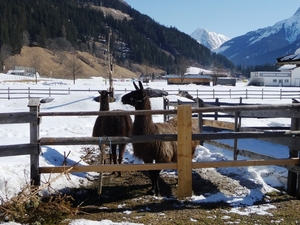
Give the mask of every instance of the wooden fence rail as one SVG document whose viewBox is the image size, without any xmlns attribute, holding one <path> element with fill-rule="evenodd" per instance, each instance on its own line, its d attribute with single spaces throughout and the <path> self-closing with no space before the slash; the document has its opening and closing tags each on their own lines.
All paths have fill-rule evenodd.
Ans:
<svg viewBox="0 0 300 225">
<path fill-rule="evenodd" d="M 132 111 L 112 112 L 87 111 L 83 112 L 40 112 L 39 107 L 40 106 L 39 99 L 32 98 L 29 102 L 29 112 L 19 113 L 0 113 L 0 124 L 17 123 L 30 123 L 30 143 L 17 145 L 10 145 L 0 146 L 0 156 L 11 156 L 23 154 L 30 154 L 31 177 L 36 185 L 40 185 L 40 173 L 62 172 L 69 169 L 73 172 L 84 171 L 115 171 L 161 169 L 177 169 L 179 182 L 178 191 L 178 197 L 191 196 L 191 172 L 192 168 L 216 167 L 244 166 L 278 165 L 286 167 L 289 171 L 288 184 L 288 192 L 300 197 L 299 183 L 299 176 L 300 172 L 298 151 L 300 147 L 300 133 L 299 129 L 300 107 L 300 103 L 296 103 L 284 105 L 265 105 L 217 106 L 211 107 L 193 108 L 189 105 L 182 105 L 173 110 L 154 110 Z M 42 117 L 49 116 L 78 116 L 99 115 L 101 116 L 130 114 L 128 115 L 162 114 L 175 114 L 179 115 L 184 112 L 182 121 L 186 122 L 178 128 L 178 134 L 137 136 L 121 137 L 104 137 L 100 140 L 103 144 L 116 143 L 130 143 L 158 141 L 178 141 L 180 146 L 186 146 L 190 143 L 189 140 L 239 139 L 246 138 L 270 138 L 280 140 L 284 140 L 290 149 L 290 158 L 284 159 L 280 159 L 274 158 L 249 151 L 234 152 L 235 155 L 240 154 L 252 158 L 256 160 L 232 160 L 221 162 L 202 162 L 192 163 L 188 154 L 184 147 L 178 155 L 178 162 L 169 164 L 121 165 L 84 166 L 46 167 L 39 167 L 39 155 L 41 147 L 45 145 L 86 145 L 88 144 L 99 145 L 99 138 L 91 137 L 72 137 L 68 138 L 54 137 L 39 137 L 39 127 Z M 240 120 L 235 119 L 234 132 L 220 133 L 205 133 L 186 135 L 191 133 L 191 123 L 188 122 L 189 119 L 199 119 L 199 126 L 205 126 L 205 121 L 201 115 L 211 112 L 219 112 L 231 114 L 236 118 L 253 117 L 280 117 L 291 118 L 291 129 L 287 131 L 252 131 L 240 132 L 239 126 Z M 191 117 L 192 113 L 196 113 L 198 117 Z"/>
<path fill-rule="evenodd" d="M 208 99 L 237 99 L 241 98 L 246 99 L 283 99 L 300 98 L 300 91 L 296 90 L 278 89 L 274 90 L 267 87 L 255 90 L 256 89 L 249 89 L 246 87 L 242 89 L 235 88 L 231 89 L 223 90 L 212 88 L 208 90 L 204 89 L 187 90 L 185 89 L 171 89 L 165 90 L 171 95 L 176 95 L 180 91 L 186 91 L 195 98 Z M 10 87 L 6 88 L 0 88 L 0 99 L 28 99 L 36 97 L 42 98 L 45 97 L 51 97 L 57 95 L 67 95 L 73 92 L 93 92 L 98 93 L 98 89 L 81 89 L 61 88 L 30 88 L 32 87 L 24 88 L 13 88 Z M 115 93 L 125 93 L 133 90 L 131 89 L 125 89 L 115 89 Z"/>
</svg>

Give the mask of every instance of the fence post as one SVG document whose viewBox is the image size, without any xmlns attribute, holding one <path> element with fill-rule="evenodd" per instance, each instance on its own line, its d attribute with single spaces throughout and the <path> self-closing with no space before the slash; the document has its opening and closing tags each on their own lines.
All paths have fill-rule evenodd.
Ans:
<svg viewBox="0 0 300 225">
<path fill-rule="evenodd" d="M 300 175 L 294 172 L 290 171 L 288 171 L 287 190 L 288 195 L 297 196 L 297 198 L 300 198 L 300 186 L 299 188 L 300 182 Z M 299 130 L 300 128 L 300 118 L 291 118 L 291 130 Z M 299 153 L 298 150 L 292 149 L 294 148 L 289 147 L 289 156 L 290 158 L 295 157 L 299 157 Z M 297 189 L 297 184 L 298 186 L 298 192 Z"/>
<path fill-rule="evenodd" d="M 282 100 L 282 89 L 280 89 L 280 100 Z"/>
<path fill-rule="evenodd" d="M 37 148 L 36 154 L 31 154 L 30 157 L 30 177 L 33 185 L 40 185 L 39 161 L 40 146 L 39 143 L 39 129 L 40 119 L 38 113 L 39 115 L 40 106 L 40 102 L 39 98 L 30 98 L 29 101 L 28 105 L 30 112 L 33 112 L 36 119 L 34 122 L 30 123 L 30 142 L 31 144 L 35 144 L 35 148 Z"/>
<path fill-rule="evenodd" d="M 234 130 L 235 132 L 239 132 L 240 128 L 239 130 L 240 125 L 239 122 L 240 115 L 239 117 L 239 112 L 235 112 L 235 119 Z M 237 160 L 238 152 L 239 154 L 238 149 L 238 139 L 234 139 L 234 160 Z"/>
<path fill-rule="evenodd" d="M 163 97 L 163 109 L 165 110 L 169 109 L 169 103 L 168 105 L 169 102 L 167 98 Z M 168 115 L 164 114 L 163 116 L 164 118 L 164 122 L 166 122 L 168 118 Z"/>
<path fill-rule="evenodd" d="M 8 86 L 8 100 L 10 100 L 10 88 Z"/>
<path fill-rule="evenodd" d="M 177 115 L 178 121 L 177 120 L 178 132 L 177 140 L 178 146 L 178 154 L 177 158 L 178 164 L 178 198 L 191 197 L 192 195 L 192 155 L 191 151 L 192 131 L 191 121 L 192 119 L 191 115 L 192 110 L 190 105 L 178 105 Z"/>
<path fill-rule="evenodd" d="M 202 113 L 198 113 L 198 124 L 200 133 L 204 132 L 203 131 L 203 115 Z M 198 98 L 196 98 L 197 106 L 199 108 L 204 107 L 204 104 L 202 99 Z M 203 145 L 204 141 L 202 140 L 200 140 L 200 145 Z"/>
<path fill-rule="evenodd" d="M 216 120 L 217 122 L 218 118 L 218 113 L 217 110 L 214 114 L 214 120 Z M 216 106 L 220 106 L 219 101 L 219 100 L 217 97 L 215 100 L 216 105 L 215 103 Z M 216 131 L 216 129 L 213 130 Z"/>
</svg>

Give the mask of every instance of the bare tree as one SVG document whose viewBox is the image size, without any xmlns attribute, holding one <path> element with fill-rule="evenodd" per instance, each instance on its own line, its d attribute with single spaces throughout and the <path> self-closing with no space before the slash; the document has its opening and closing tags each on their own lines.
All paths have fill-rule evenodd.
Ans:
<svg viewBox="0 0 300 225">
<path fill-rule="evenodd" d="M 36 70 L 36 71 L 40 71 L 41 67 L 41 60 L 39 56 L 35 54 L 31 56 L 31 61 L 30 66 Z"/>
<path fill-rule="evenodd" d="M 64 64 L 63 63 L 66 58 L 66 54 L 62 51 L 58 51 L 57 53 L 58 59 L 60 64 Z"/>
<path fill-rule="evenodd" d="M 217 85 L 217 82 L 218 78 L 222 72 L 224 70 L 222 65 L 220 64 L 216 64 L 214 67 L 213 71 L 215 72 L 210 76 L 212 76 L 212 80 L 213 86 Z"/>
<path fill-rule="evenodd" d="M 22 45 L 25 46 L 29 46 L 30 42 L 30 35 L 28 31 L 26 29 L 24 32 L 23 30 L 22 37 L 23 37 L 22 41 Z"/>
<path fill-rule="evenodd" d="M 3 70 L 5 70 L 5 60 L 11 56 L 12 54 L 12 50 L 11 46 L 7 45 L 9 44 L 4 44 L 1 46 L 0 53 L 0 63 L 1 69 L 0 67 L 1 72 Z"/>
<path fill-rule="evenodd" d="M 179 69 L 179 76 L 181 84 L 183 84 L 184 79 L 186 78 L 187 74 L 186 74 L 188 66 L 188 61 L 186 59 L 182 59 L 180 60 Z"/>
<path fill-rule="evenodd" d="M 70 59 L 67 60 L 65 66 L 66 70 L 68 71 L 68 75 L 70 75 L 73 79 L 73 84 L 75 84 L 76 77 L 78 77 L 78 75 L 83 73 L 83 68 L 77 56 L 77 54 L 73 54 Z"/>
</svg>

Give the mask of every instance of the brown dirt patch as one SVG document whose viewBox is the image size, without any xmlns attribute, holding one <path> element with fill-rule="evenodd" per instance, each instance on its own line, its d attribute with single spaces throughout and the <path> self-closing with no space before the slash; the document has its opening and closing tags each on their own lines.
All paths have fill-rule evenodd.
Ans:
<svg viewBox="0 0 300 225">
<path fill-rule="evenodd" d="M 75 200 L 74 205 L 80 205 L 80 213 L 71 219 L 83 218 L 97 221 L 107 219 L 116 222 L 126 221 L 131 223 L 154 224 L 260 224 L 268 224 L 272 221 L 278 221 L 287 224 L 294 224 L 300 221 L 300 217 L 298 211 L 300 208 L 300 201 L 283 193 L 271 193 L 259 202 L 257 203 L 258 207 L 263 204 L 272 204 L 277 208 L 268 210 L 271 214 L 267 215 L 251 214 L 251 216 L 242 216 L 239 214 L 229 212 L 233 207 L 223 202 L 195 204 L 187 198 L 182 200 L 176 198 L 177 192 L 177 177 L 175 173 L 161 173 L 159 182 L 162 197 L 156 197 L 146 194 L 151 187 L 151 184 L 146 172 L 138 171 L 131 172 L 123 172 L 121 177 L 107 173 L 104 175 L 102 194 L 98 196 L 97 192 L 98 176 L 91 177 L 92 185 L 87 188 L 82 188 L 79 190 L 73 190 L 72 194 Z M 245 186 L 254 184 L 245 180 L 236 180 L 218 173 L 215 169 L 198 169 L 193 171 L 193 195 L 202 195 L 213 194 L 221 192 L 228 196 L 233 195 L 242 194 L 248 190 Z M 90 154 L 93 159 L 90 163 L 94 163 L 94 157 Z"/>
</svg>

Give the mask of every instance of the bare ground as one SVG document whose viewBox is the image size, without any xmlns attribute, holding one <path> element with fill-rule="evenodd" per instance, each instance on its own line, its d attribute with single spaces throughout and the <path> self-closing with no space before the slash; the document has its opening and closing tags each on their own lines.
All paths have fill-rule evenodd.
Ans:
<svg viewBox="0 0 300 225">
<path fill-rule="evenodd" d="M 151 184 L 146 172 L 139 171 L 133 172 L 123 172 L 121 177 L 111 174 L 106 173 L 104 176 L 102 194 L 98 196 L 97 192 L 98 176 L 90 178 L 94 184 L 90 187 L 72 191 L 75 200 L 73 205 L 77 206 L 80 205 L 79 209 L 80 213 L 72 218 L 82 218 L 94 220 L 102 220 L 107 219 L 117 222 L 125 221 L 137 223 L 150 224 L 275 224 L 296 224 L 300 222 L 300 217 L 299 213 L 300 205 L 300 201 L 293 197 L 288 195 L 283 191 L 266 195 L 264 199 L 256 203 L 257 207 L 261 207 L 266 204 L 270 204 L 276 208 L 267 210 L 269 214 L 265 215 L 253 214 L 246 216 L 228 212 L 233 208 L 225 202 L 196 204 L 187 198 L 182 200 L 176 199 L 177 191 L 177 176 L 161 172 L 159 184 L 161 189 L 161 197 L 156 197 L 147 194 Z M 193 171 L 193 194 L 198 196 L 219 193 L 221 192 L 227 196 L 235 195 L 242 195 L 246 193 L 248 188 L 254 188 L 256 184 L 248 180 L 238 179 L 222 175 L 214 169 L 198 169 Z"/>
</svg>

